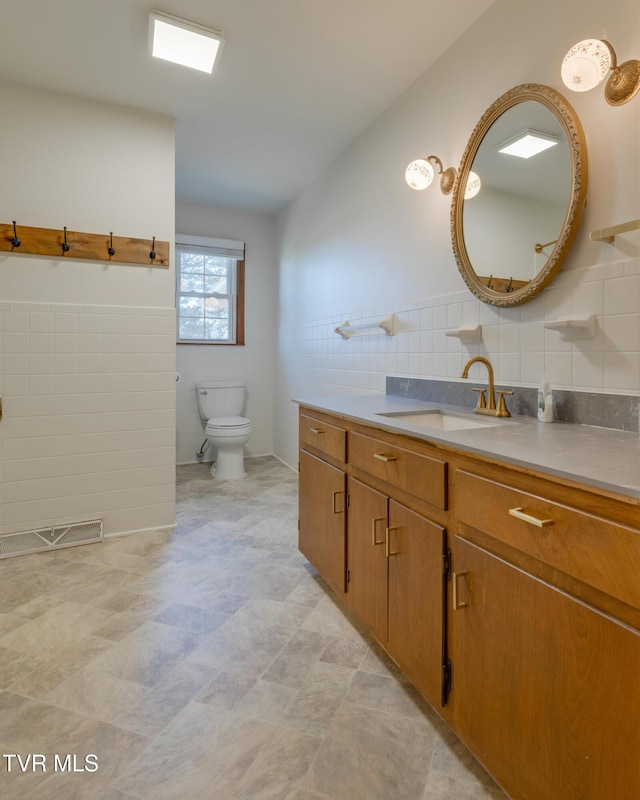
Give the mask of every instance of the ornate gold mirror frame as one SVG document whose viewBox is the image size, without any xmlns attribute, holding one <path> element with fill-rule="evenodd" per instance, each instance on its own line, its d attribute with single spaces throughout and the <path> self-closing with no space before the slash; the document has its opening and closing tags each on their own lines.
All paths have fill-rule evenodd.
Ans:
<svg viewBox="0 0 640 800">
<path fill-rule="evenodd" d="M 522 304 L 532 299 L 553 280 L 569 252 L 579 227 L 586 198 L 588 172 L 586 142 L 581 124 L 573 108 L 559 93 L 547 86 L 536 84 L 524 84 L 511 89 L 495 101 L 485 112 L 472 133 L 462 158 L 453 195 L 451 210 L 451 229 L 453 249 L 459 270 L 470 291 L 485 303 L 508 307 Z M 464 216 L 465 203 L 474 203 L 475 199 L 465 200 L 464 196 L 470 171 L 481 144 L 495 123 L 510 109 L 519 104 L 531 101 L 541 104 L 553 114 L 564 134 L 569 150 L 571 178 L 568 204 L 560 232 L 556 240 L 545 245 L 535 245 L 535 253 L 545 252 L 541 248 L 555 244 L 546 262 L 530 280 L 509 280 L 509 274 L 489 279 L 476 273 L 465 243 Z M 487 226 L 485 239 L 498 249 L 503 240 L 501 226 L 505 223 L 499 219 L 492 219 L 492 229 Z"/>
</svg>

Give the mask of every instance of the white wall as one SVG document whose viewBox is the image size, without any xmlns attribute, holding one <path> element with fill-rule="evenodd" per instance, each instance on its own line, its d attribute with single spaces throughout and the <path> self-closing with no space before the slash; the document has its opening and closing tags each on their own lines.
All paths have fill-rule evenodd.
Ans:
<svg viewBox="0 0 640 800">
<path fill-rule="evenodd" d="M 252 421 L 252 436 L 245 448 L 246 456 L 273 454 L 273 405 L 277 318 L 277 266 L 275 242 L 275 219 L 273 215 L 206 207 L 178 201 L 176 209 L 176 229 L 179 233 L 232 239 L 246 242 L 245 272 L 245 346 L 181 344 L 177 346 L 177 369 L 181 377 L 177 387 L 177 463 L 190 463 L 196 460 L 195 454 L 204 440 L 204 425 L 197 411 L 195 385 L 200 379 L 242 379 L 247 387 L 246 414 Z M 215 455 L 209 445 L 204 457 L 205 461 L 212 461 Z"/>
<path fill-rule="evenodd" d="M 170 118 L 124 108 L 0 83 L 0 97 L 7 111 L 0 127 L 2 190 L 0 197 L 0 220 L 29 226 L 55 228 L 107 234 L 173 241 L 174 221 L 174 123 Z M 0 253 L 0 297 L 5 300 L 135 305 L 149 307 L 174 307 L 173 266 L 168 269 L 38 257 Z"/>
<path fill-rule="evenodd" d="M 0 253 L 0 393 L 3 397 L 4 417 L 0 425 L 0 531 L 8 532 L 102 516 L 106 534 L 172 525 L 175 520 L 175 397 L 174 270 L 31 256 L 19 253 Z M 161 116 L 0 83 L 0 103 L 6 111 L 0 131 L 0 220 L 30 227 L 48 227 L 174 241 L 174 121 Z"/>
<path fill-rule="evenodd" d="M 446 329 L 464 322 L 482 321 L 485 337 L 481 348 L 496 364 L 498 381 L 535 386 L 545 369 L 556 386 L 628 393 L 640 392 L 640 242 L 636 233 L 618 238 L 613 246 L 589 241 L 588 232 L 640 216 L 640 99 L 616 109 L 607 105 L 600 90 L 578 96 L 561 85 L 558 68 L 567 49 L 579 39 L 598 35 L 612 42 L 621 61 L 640 53 L 640 6 L 629 0 L 604 8 L 596 0 L 526 3 L 500 0 L 309 188 L 279 217 L 280 297 L 279 359 L 276 407 L 276 453 L 293 465 L 297 460 L 296 408 L 291 396 L 384 390 L 384 374 L 457 378 L 466 357 L 477 351 L 443 335 Z M 403 176 L 408 161 L 435 152 L 446 165 L 458 165 L 469 136 L 483 112 L 511 86 L 530 82 L 550 85 L 567 97 L 581 118 L 587 140 L 590 176 L 587 207 L 576 243 L 558 278 L 546 292 L 525 306 L 501 311 L 476 301 L 461 280 L 451 249 L 449 220 L 450 200 L 435 187 L 418 194 L 407 189 Z M 398 312 L 403 333 L 391 339 L 381 336 L 341 340 L 331 331 L 338 322 L 374 317 L 389 312 Z M 599 322 L 597 338 L 574 344 L 560 342 L 556 333 L 544 330 L 542 322 L 574 311 L 597 313 Z"/>
<path fill-rule="evenodd" d="M 464 212 L 464 234 L 465 246 L 477 275 L 528 281 L 534 277 L 544 265 L 553 249 L 552 243 L 539 254 L 534 249 L 535 243 L 555 242 L 560 234 L 566 213 L 566 206 L 560 206 L 528 197 L 483 186 L 480 195 L 471 202 L 465 203 Z M 493 223 L 498 219 L 505 230 L 500 235 L 500 246 L 495 248 L 495 233 Z M 475 204 L 476 199 L 481 199 L 481 203 Z"/>
</svg>

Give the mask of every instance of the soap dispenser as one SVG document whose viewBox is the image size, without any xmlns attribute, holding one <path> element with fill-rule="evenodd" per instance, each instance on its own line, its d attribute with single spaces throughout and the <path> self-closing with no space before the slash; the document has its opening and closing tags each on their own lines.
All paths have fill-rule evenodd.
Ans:
<svg viewBox="0 0 640 800">
<path fill-rule="evenodd" d="M 546 376 L 545 374 L 538 390 L 537 399 L 537 417 L 540 422 L 553 422 L 553 394 Z"/>
</svg>

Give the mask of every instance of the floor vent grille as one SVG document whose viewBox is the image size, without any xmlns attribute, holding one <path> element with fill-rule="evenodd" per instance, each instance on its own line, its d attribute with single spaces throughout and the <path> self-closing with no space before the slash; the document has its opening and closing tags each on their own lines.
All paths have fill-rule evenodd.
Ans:
<svg viewBox="0 0 640 800">
<path fill-rule="evenodd" d="M 91 520 L 44 528 L 5 534 L 0 534 L 0 559 L 20 555 L 53 550 L 83 544 L 95 543 L 103 540 L 103 521 L 99 520 Z"/>
</svg>

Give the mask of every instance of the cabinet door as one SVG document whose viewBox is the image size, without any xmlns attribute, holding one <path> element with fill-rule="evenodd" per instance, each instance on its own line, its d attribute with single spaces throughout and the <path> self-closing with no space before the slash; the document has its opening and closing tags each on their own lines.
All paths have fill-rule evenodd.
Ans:
<svg viewBox="0 0 640 800">
<path fill-rule="evenodd" d="M 636 800 L 640 795 L 640 724 L 640 695 L 637 676 L 640 669 L 640 634 L 458 536 L 454 544 L 456 610 L 453 619 L 453 703 L 458 732 L 513 797 L 546 800 Z"/>
<path fill-rule="evenodd" d="M 299 549 L 335 591 L 341 593 L 345 592 L 345 579 L 346 575 L 345 558 L 346 499 L 345 488 L 346 478 L 344 472 L 311 455 L 304 451 L 300 451 L 299 499 Z"/>
<path fill-rule="evenodd" d="M 347 600 L 354 612 L 381 644 L 386 645 L 387 637 L 387 558 L 385 552 L 387 520 L 387 496 L 350 477 L 348 484 L 349 503 L 347 513 L 347 565 L 349 577 L 347 588 Z"/>
<path fill-rule="evenodd" d="M 443 566 L 443 554 L 446 550 L 446 533 L 444 528 L 390 499 L 389 503 L 388 556 L 388 652 L 433 705 L 444 704 L 446 698 L 443 691 L 443 664 L 446 660 L 445 645 L 445 601 L 446 579 Z"/>
</svg>

